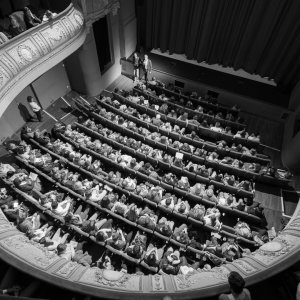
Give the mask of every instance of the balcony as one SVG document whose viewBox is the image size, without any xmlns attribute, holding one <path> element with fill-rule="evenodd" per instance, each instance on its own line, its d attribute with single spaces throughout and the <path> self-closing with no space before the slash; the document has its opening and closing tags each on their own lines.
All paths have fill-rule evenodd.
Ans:
<svg viewBox="0 0 300 300">
<path fill-rule="evenodd" d="M 86 37 L 85 23 L 82 12 L 71 3 L 67 9 L 60 13 L 52 20 L 48 22 L 32 28 L 17 36 L 0 46 L 0 118 L 10 103 L 27 85 L 75 51 L 83 44 Z"/>
</svg>

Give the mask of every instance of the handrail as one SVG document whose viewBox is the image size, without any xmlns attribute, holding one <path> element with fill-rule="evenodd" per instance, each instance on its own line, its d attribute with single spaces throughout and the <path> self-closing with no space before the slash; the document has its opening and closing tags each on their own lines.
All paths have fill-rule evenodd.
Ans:
<svg viewBox="0 0 300 300">
<path fill-rule="evenodd" d="M 82 12 L 71 3 L 65 10 L 56 16 L 51 21 L 43 23 L 26 31 L 3 44 L 0 48 L 0 118 L 8 106 L 19 93 L 29 84 L 79 48 L 83 43 L 86 37 L 86 33 L 84 19 Z"/>
</svg>

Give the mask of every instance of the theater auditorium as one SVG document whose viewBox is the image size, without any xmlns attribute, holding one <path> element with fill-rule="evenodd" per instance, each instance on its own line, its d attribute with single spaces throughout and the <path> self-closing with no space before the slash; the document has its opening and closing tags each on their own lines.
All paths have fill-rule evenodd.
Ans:
<svg viewBox="0 0 300 300">
<path fill-rule="evenodd" d="M 300 208 L 299 204 L 300 186 L 300 2 L 294 0 L 0 0 L 0 298 L 39 299 L 159 299 L 170 300 L 183 299 L 234 300 L 261 299 L 287 300 L 300 299 Z"/>
</svg>

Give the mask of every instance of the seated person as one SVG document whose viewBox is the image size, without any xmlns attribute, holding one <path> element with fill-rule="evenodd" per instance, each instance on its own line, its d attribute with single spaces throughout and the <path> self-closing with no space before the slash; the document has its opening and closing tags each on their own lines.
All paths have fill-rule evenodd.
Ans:
<svg viewBox="0 0 300 300">
<path fill-rule="evenodd" d="M 158 266 L 160 261 L 162 257 L 162 251 L 159 251 L 157 247 L 155 247 L 151 242 L 148 246 L 144 256 L 144 261 L 148 266 L 152 267 L 156 267 Z"/>
<path fill-rule="evenodd" d="M 154 212 L 154 211 L 149 208 L 147 206 L 140 212 L 139 217 L 137 223 L 142 226 L 148 228 L 152 230 L 154 230 L 156 226 L 158 217 Z"/>
<path fill-rule="evenodd" d="M 158 224 L 156 226 L 156 230 L 163 235 L 167 236 L 171 236 L 173 232 L 174 223 L 173 221 L 169 221 L 164 217 L 162 217 L 158 222 Z"/>
<path fill-rule="evenodd" d="M 160 203 L 161 199 L 162 201 L 162 196 L 163 192 L 162 188 L 158 186 L 155 186 L 151 187 L 147 194 L 146 198 L 156 203 Z"/>
<path fill-rule="evenodd" d="M 180 198 L 174 208 L 174 210 L 180 214 L 184 215 L 188 215 L 189 214 L 190 206 L 188 202 L 189 201 L 182 201 Z"/>
<path fill-rule="evenodd" d="M 95 236 L 97 241 L 104 242 L 105 242 L 110 239 L 111 239 L 113 231 L 113 220 L 111 219 L 107 219 L 109 220 L 104 219 L 104 221 L 102 220 L 98 222 L 94 222 Z M 96 224 L 96 223 L 98 223 L 97 227 Z"/>
<path fill-rule="evenodd" d="M 85 193 L 86 199 L 91 201 L 94 202 L 101 202 L 102 199 L 107 195 L 108 191 L 105 189 L 100 189 L 100 185 L 98 183 L 97 185 L 90 189 Z"/>
<path fill-rule="evenodd" d="M 136 222 L 138 220 L 140 213 L 142 210 L 140 207 L 139 209 L 135 203 L 130 204 L 127 208 L 127 211 L 126 211 L 124 216 L 130 221 L 132 222 Z"/>
<path fill-rule="evenodd" d="M 46 10 L 44 14 L 43 15 L 42 21 L 43 23 L 46 22 L 50 21 L 58 14 L 54 12 L 54 13 L 49 10 Z"/>
<path fill-rule="evenodd" d="M 173 237 L 177 242 L 184 244 L 189 244 L 189 239 L 187 226 L 186 224 L 182 224 L 182 225 L 176 228 L 175 228 L 174 232 Z"/>
<path fill-rule="evenodd" d="M 126 200 L 127 200 L 125 195 L 121 195 L 123 196 L 117 201 L 116 201 L 111 209 L 111 211 L 116 213 L 122 216 L 124 216 L 128 210 L 128 206 L 129 205 L 125 204 Z"/>
<path fill-rule="evenodd" d="M 125 178 L 125 179 L 121 181 L 121 186 L 125 189 L 132 192 L 135 191 L 137 184 L 137 180 L 135 179 L 133 179 L 129 177 Z"/>
<path fill-rule="evenodd" d="M 128 238 L 126 234 L 119 228 L 115 230 L 114 230 L 110 238 L 107 239 L 107 244 L 114 248 L 118 250 L 123 250 L 125 247 L 127 243 L 127 238 Z"/>
<path fill-rule="evenodd" d="M 119 195 L 116 193 L 110 192 L 105 196 L 104 196 L 102 200 L 98 203 L 103 207 L 106 208 L 111 209 L 116 201 L 119 199 Z"/>
<path fill-rule="evenodd" d="M 176 119 L 186 122 L 188 121 L 188 114 L 189 113 L 185 112 Z"/>
<path fill-rule="evenodd" d="M 59 216 L 65 217 L 71 208 L 71 207 L 73 200 L 68 196 L 67 196 L 64 201 L 61 202 L 53 201 L 51 205 L 53 213 Z"/>
<path fill-rule="evenodd" d="M 228 238 L 226 242 L 223 243 L 221 247 L 222 249 L 222 254 L 225 259 L 230 262 L 231 262 L 234 260 L 242 257 L 242 255 L 239 249 L 238 245 L 234 240 L 233 238 Z"/>
<path fill-rule="evenodd" d="M 0 188 L 0 206 L 6 205 L 7 204 L 13 201 L 14 200 L 12 196 L 8 194 L 7 190 L 4 186 L 3 188 Z"/>
<path fill-rule="evenodd" d="M 250 133 L 252 134 L 248 136 L 248 140 L 255 141 L 256 142 L 260 142 L 260 135 L 259 134 L 255 135 L 254 133 Z"/>
<path fill-rule="evenodd" d="M 114 267 L 113 267 L 111 259 L 109 254 L 108 251 L 102 256 L 102 258 L 97 261 L 98 264 L 97 265 L 99 268 L 107 270 L 114 270 Z"/>
<path fill-rule="evenodd" d="M 170 194 L 171 193 L 166 193 L 163 197 L 159 204 L 164 207 L 169 208 L 171 210 L 173 210 L 175 206 L 175 205 L 177 202 L 177 197 Z"/>
<path fill-rule="evenodd" d="M 76 247 L 77 243 L 76 241 L 74 245 L 74 243 L 70 242 L 71 243 L 61 243 L 58 245 L 57 246 L 56 251 L 59 257 L 63 258 L 69 261 L 70 261 L 74 258 L 75 254 L 75 250 L 74 247 Z"/>
<path fill-rule="evenodd" d="M 205 192 L 203 195 L 203 198 L 209 201 L 211 201 L 215 203 L 218 203 L 218 200 L 214 193 L 213 187 L 209 187 Z"/>
<path fill-rule="evenodd" d="M 204 185 L 200 183 L 196 183 L 195 185 L 190 188 L 190 193 L 197 196 L 203 196 L 205 193 L 205 185 Z"/>
<path fill-rule="evenodd" d="M 27 28 L 31 28 L 36 26 L 38 25 L 43 22 L 34 14 L 31 11 L 28 7 L 24 7 L 24 18 Z"/>
<path fill-rule="evenodd" d="M 53 228 L 53 226 L 49 226 L 49 224 L 47 223 L 43 225 L 43 226 L 28 233 L 28 237 L 33 241 L 35 242 L 39 242 L 42 238 L 44 238 L 49 235 L 50 232 Z"/>
<path fill-rule="evenodd" d="M 114 184 L 119 185 L 121 182 L 122 181 L 121 174 L 120 172 L 115 172 L 115 173 L 112 171 L 108 173 L 107 180 Z"/>
<path fill-rule="evenodd" d="M 182 176 L 180 180 L 177 183 L 178 188 L 188 191 L 190 187 L 189 181 L 187 177 Z"/>
<path fill-rule="evenodd" d="M 155 118 L 152 118 L 152 124 L 158 127 L 160 127 L 163 123 L 161 119 L 161 117 L 158 113 Z"/>
<path fill-rule="evenodd" d="M 234 226 L 235 232 L 238 235 L 249 239 L 250 238 L 252 237 L 252 232 L 248 224 L 245 222 L 238 221 L 238 223 Z"/>
<path fill-rule="evenodd" d="M 83 222 L 87 219 L 89 211 L 89 207 L 87 207 L 83 212 L 82 209 L 82 205 L 81 206 L 80 204 L 74 213 L 70 211 L 69 211 L 65 217 L 65 222 L 69 224 L 75 225 L 79 227 L 83 225 Z"/>
<path fill-rule="evenodd" d="M 135 237 L 126 250 L 126 251 L 128 255 L 137 259 L 143 258 L 142 257 L 146 249 L 147 237 L 147 236 L 138 232 Z"/>
<path fill-rule="evenodd" d="M 35 183 L 29 176 L 25 174 L 20 173 L 15 175 L 19 175 L 13 180 L 14 185 L 20 190 L 24 192 L 31 192 L 35 185 Z"/>
<path fill-rule="evenodd" d="M 184 257 L 180 257 L 180 255 L 179 251 L 173 251 L 175 250 L 171 247 L 169 247 L 163 256 L 163 257 L 160 264 L 161 268 L 164 272 L 168 274 L 177 275 L 181 266 L 186 265 L 187 265 L 186 259 Z"/>
<path fill-rule="evenodd" d="M 206 210 L 204 205 L 200 204 L 196 204 L 189 212 L 189 216 L 197 220 L 203 220 L 205 213 Z"/>
<path fill-rule="evenodd" d="M 250 181 L 246 180 L 241 181 L 239 184 L 236 185 L 237 188 L 240 188 L 246 191 L 252 192 L 253 191 Z"/>
<path fill-rule="evenodd" d="M 35 213 L 31 216 L 29 216 L 28 211 L 24 210 L 22 206 L 20 206 L 18 210 L 18 213 L 17 226 L 20 231 L 26 234 L 30 234 L 31 232 L 36 230 L 40 228 L 41 226 L 41 220 L 40 222 L 41 214 L 39 213 Z"/>
<path fill-rule="evenodd" d="M 205 215 L 203 219 L 205 224 L 206 225 L 214 227 L 219 230 L 221 228 L 222 224 L 219 219 L 221 215 L 218 209 L 213 207 L 214 208 L 208 208 Z"/>
</svg>

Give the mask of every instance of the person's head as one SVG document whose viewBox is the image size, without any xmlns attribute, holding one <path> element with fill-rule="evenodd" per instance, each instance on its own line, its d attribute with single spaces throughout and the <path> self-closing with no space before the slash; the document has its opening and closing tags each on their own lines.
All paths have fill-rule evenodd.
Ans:
<svg viewBox="0 0 300 300">
<path fill-rule="evenodd" d="M 136 51 L 135 53 L 134 51 L 134 57 L 137 57 L 138 56 Z"/>
<path fill-rule="evenodd" d="M 72 216 L 72 212 L 71 214 L 69 211 L 65 217 L 65 222 L 67 223 L 71 223 L 73 215 Z"/>
<path fill-rule="evenodd" d="M 135 244 L 133 248 L 133 252 L 136 256 L 137 255 L 141 252 L 141 250 L 140 246 L 136 244 L 136 246 Z"/>
<path fill-rule="evenodd" d="M 59 244 L 57 247 L 57 251 L 58 255 L 65 252 L 67 247 L 65 244 Z"/>
<path fill-rule="evenodd" d="M 58 206 L 58 205 L 57 201 L 53 201 L 51 207 L 52 205 L 52 209 L 56 209 Z"/>
<path fill-rule="evenodd" d="M 28 96 L 27 99 L 28 102 L 30 103 L 34 101 L 33 97 L 32 96 Z"/>
<path fill-rule="evenodd" d="M 106 238 L 105 233 L 102 231 L 98 231 L 96 235 L 96 240 L 100 241 L 104 241 Z"/>
<path fill-rule="evenodd" d="M 112 235 L 112 240 L 116 242 L 118 240 L 119 236 L 117 232 L 114 232 Z"/>
<path fill-rule="evenodd" d="M 148 59 L 148 55 L 146 53 L 144 56 L 145 61 L 146 60 Z"/>
<path fill-rule="evenodd" d="M 241 275 L 237 272 L 233 271 L 229 274 L 228 278 L 228 282 L 230 286 L 231 291 L 236 294 L 240 294 L 242 292 L 245 285 L 245 282 Z"/>
<path fill-rule="evenodd" d="M 156 261 L 156 257 L 155 252 L 151 252 L 148 257 L 148 262 L 155 263 Z"/>
<path fill-rule="evenodd" d="M 184 202 L 182 202 L 180 203 L 179 212 L 184 212 L 186 210 L 186 206 Z"/>
<path fill-rule="evenodd" d="M 166 205 L 170 206 L 168 205 L 170 205 L 172 200 L 170 196 L 169 198 L 166 199 Z"/>
</svg>

